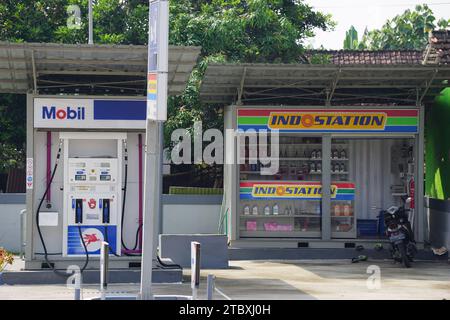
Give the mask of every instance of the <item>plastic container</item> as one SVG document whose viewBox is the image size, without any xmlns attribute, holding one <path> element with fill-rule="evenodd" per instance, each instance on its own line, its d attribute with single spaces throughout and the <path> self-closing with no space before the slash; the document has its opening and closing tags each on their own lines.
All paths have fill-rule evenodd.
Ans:
<svg viewBox="0 0 450 320">
<path fill-rule="evenodd" d="M 378 226 L 379 220 L 377 219 L 357 219 L 357 233 L 358 237 L 361 236 L 377 236 L 378 234 Z"/>
</svg>

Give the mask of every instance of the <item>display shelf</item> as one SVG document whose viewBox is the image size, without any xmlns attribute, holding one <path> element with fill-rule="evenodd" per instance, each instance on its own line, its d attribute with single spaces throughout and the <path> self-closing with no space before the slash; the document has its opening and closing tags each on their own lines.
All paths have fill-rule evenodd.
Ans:
<svg viewBox="0 0 450 320">
<path fill-rule="evenodd" d="M 309 173 L 302 173 L 290 175 L 286 175 L 288 176 L 305 175 L 322 175 L 322 173 L 320 172 L 311 172 Z M 240 171 L 240 174 L 252 174 L 261 175 L 260 171 Z M 333 175 L 347 175 L 350 173 L 346 172 L 334 172 Z M 298 182 L 303 180 L 291 180 Z M 289 181 L 287 180 L 276 180 L 279 181 Z M 266 176 L 265 174 L 264 176 Z M 398 194 L 397 196 L 399 196 Z"/>
<path fill-rule="evenodd" d="M 255 215 L 249 214 L 251 215 L 240 215 L 241 218 L 246 218 L 250 219 L 257 218 L 299 218 L 321 218 L 321 216 L 316 214 L 312 214 L 308 215 L 307 214 L 299 215 L 287 215 L 283 214 L 279 215 L 272 215 L 274 214 L 269 215 L 265 215 L 261 214 Z"/>
<path fill-rule="evenodd" d="M 291 232 L 269 231 L 248 231 L 244 229 L 245 230 L 240 230 L 240 236 L 243 237 L 247 237 L 270 238 L 274 237 L 281 238 L 313 238 L 322 236 L 320 231 L 295 231 Z"/>
<path fill-rule="evenodd" d="M 281 161 L 322 161 L 322 158 L 318 158 L 300 157 L 278 157 L 278 160 Z M 257 162 L 261 160 L 270 160 L 274 159 L 270 157 L 258 158 L 249 158 L 245 157 L 245 160 L 250 161 L 255 161 Z M 331 161 L 349 161 L 349 159 L 347 158 L 330 158 Z M 242 160 L 244 159 L 243 157 Z"/>
<path fill-rule="evenodd" d="M 331 216 L 331 218 L 354 218 L 354 216 Z"/>
</svg>

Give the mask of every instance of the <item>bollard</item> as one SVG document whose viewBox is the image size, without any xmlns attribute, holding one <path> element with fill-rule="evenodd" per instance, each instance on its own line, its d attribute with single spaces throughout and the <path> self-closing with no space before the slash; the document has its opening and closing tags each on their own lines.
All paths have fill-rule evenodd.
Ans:
<svg viewBox="0 0 450 320">
<path fill-rule="evenodd" d="M 213 295 L 215 284 L 215 276 L 211 274 L 210 273 L 207 277 L 207 300 L 213 300 Z"/>
<path fill-rule="evenodd" d="M 100 261 L 100 284 L 101 300 L 105 300 L 106 298 L 106 292 L 109 279 L 109 243 L 103 241 L 101 246 Z"/>
<path fill-rule="evenodd" d="M 27 211 L 28 210 L 24 209 L 20 211 L 20 239 L 21 243 L 20 250 L 20 259 L 24 261 L 26 243 L 25 236 L 25 222 L 24 218 Z"/>
<path fill-rule="evenodd" d="M 192 295 L 192 299 L 195 300 L 197 299 L 197 293 L 200 283 L 200 262 L 201 264 L 200 257 L 200 243 L 198 242 L 191 242 L 191 283 Z"/>
</svg>

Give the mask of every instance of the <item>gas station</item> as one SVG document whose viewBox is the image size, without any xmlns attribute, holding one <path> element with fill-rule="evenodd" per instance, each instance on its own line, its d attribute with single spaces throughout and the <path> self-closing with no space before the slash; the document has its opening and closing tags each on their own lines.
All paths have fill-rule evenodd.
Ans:
<svg viewBox="0 0 450 320">
<path fill-rule="evenodd" d="M 1 92 L 27 94 L 27 201 L 25 266 L 26 270 L 47 268 L 47 261 L 54 269 L 63 269 L 72 264 L 84 265 L 87 253 L 90 259 L 86 269 L 98 268 L 97 262 L 101 240 L 111 243 L 111 256 L 110 267 L 115 268 L 129 268 L 130 264 L 139 262 L 142 245 L 143 203 L 144 197 L 145 135 L 147 111 L 145 97 L 147 70 L 147 46 L 74 45 L 52 44 L 19 44 L 2 42 L 0 46 L 0 64 L 5 71 L 1 74 L 0 87 Z M 199 54 L 200 48 L 170 46 L 169 54 L 168 95 L 176 95 L 182 91 Z M 85 249 L 78 239 L 80 235 L 87 240 Z"/>
</svg>

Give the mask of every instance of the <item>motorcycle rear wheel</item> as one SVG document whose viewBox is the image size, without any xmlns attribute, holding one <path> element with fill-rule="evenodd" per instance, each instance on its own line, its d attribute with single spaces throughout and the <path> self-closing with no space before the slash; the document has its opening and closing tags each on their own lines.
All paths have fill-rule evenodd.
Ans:
<svg viewBox="0 0 450 320">
<path fill-rule="evenodd" d="M 410 268 L 411 267 L 411 263 L 407 255 L 407 252 L 406 247 L 404 243 L 402 243 L 398 245 L 398 247 L 401 257 L 403 263 L 406 268 Z"/>
</svg>

